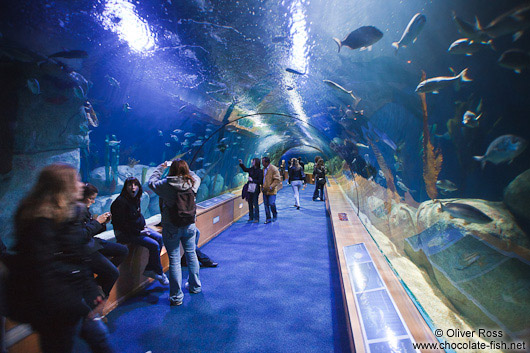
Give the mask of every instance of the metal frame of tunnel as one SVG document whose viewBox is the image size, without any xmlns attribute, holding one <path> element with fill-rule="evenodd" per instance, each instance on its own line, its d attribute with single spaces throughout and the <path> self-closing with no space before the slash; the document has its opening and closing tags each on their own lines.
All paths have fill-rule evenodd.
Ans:
<svg viewBox="0 0 530 353">
<path fill-rule="evenodd" d="M 231 121 L 225 123 L 217 129 L 206 139 L 204 141 L 194 154 L 189 164 L 191 166 L 195 161 L 199 152 L 201 151 L 203 146 L 214 136 L 228 125 L 232 123 L 236 122 L 241 119 L 259 115 L 272 116 L 274 115 L 279 116 L 287 117 L 292 119 L 297 120 L 315 129 L 318 133 L 319 129 L 308 122 L 305 121 L 298 117 L 289 114 L 279 113 L 274 113 L 266 112 L 264 113 L 254 113 L 239 117 Z M 325 135 L 323 135 L 327 141 L 331 142 L 331 139 Z M 326 155 L 322 150 L 321 152 Z M 309 147 L 314 147 L 313 145 Z"/>
</svg>

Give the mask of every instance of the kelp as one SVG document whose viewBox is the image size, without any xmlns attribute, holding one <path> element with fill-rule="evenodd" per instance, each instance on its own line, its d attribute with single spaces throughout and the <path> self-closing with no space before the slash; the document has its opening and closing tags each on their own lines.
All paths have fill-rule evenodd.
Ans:
<svg viewBox="0 0 530 353">
<path fill-rule="evenodd" d="M 440 148 L 434 149 L 434 148 L 430 141 L 430 133 L 428 123 L 428 118 L 426 98 L 425 93 L 419 93 L 422 104 L 423 116 L 423 176 L 427 193 L 431 199 L 436 199 L 438 195 L 436 184 L 438 176 L 441 170 L 443 156 Z M 426 73 L 422 70 L 422 81 L 426 80 Z"/>
</svg>

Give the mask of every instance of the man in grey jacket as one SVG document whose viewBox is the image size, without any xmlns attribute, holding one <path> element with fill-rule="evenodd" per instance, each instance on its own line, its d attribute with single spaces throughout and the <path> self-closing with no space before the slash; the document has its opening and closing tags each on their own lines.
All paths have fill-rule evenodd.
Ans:
<svg viewBox="0 0 530 353">
<path fill-rule="evenodd" d="M 199 277 L 199 264 L 196 253 L 196 237 L 197 229 L 195 225 L 195 201 L 194 197 L 200 185 L 201 181 L 199 177 L 191 171 L 184 160 L 177 159 L 171 163 L 168 176 L 162 180 L 163 174 L 169 163 L 165 162 L 158 167 L 149 179 L 149 187 L 159 195 L 161 200 L 162 232 L 164 242 L 169 258 L 169 275 L 170 289 L 169 298 L 171 307 L 181 305 L 184 297 L 182 289 L 182 278 L 180 258 L 180 242 L 183 247 L 189 268 L 189 293 L 201 293 L 201 283 Z M 181 200 L 187 200 L 188 204 L 183 204 Z M 175 208 L 180 208 L 176 211 L 184 211 L 175 213 Z"/>
</svg>

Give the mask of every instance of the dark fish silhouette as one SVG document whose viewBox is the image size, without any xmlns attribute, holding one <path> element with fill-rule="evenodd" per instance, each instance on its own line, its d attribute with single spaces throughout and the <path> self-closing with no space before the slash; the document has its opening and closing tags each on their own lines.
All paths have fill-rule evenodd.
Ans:
<svg viewBox="0 0 530 353">
<path fill-rule="evenodd" d="M 371 46 L 381 39 L 383 37 L 383 33 L 380 30 L 373 26 L 363 26 L 351 32 L 345 39 L 341 41 L 337 38 L 333 38 L 339 47 L 338 50 L 339 53 L 342 46 L 346 46 L 352 49 L 356 49 L 361 48 L 361 50 L 367 49 L 371 51 Z"/>
<path fill-rule="evenodd" d="M 61 51 L 53 54 L 48 57 L 51 58 L 57 58 L 76 59 L 86 58 L 88 57 L 88 53 L 86 51 L 82 50 L 64 50 L 66 51 Z"/>
<path fill-rule="evenodd" d="M 305 72 L 303 73 L 296 70 L 290 68 L 286 68 L 286 70 L 287 72 L 299 75 L 305 75 Z"/>
<path fill-rule="evenodd" d="M 511 49 L 504 52 L 501 56 L 498 61 L 499 65 L 506 68 L 514 70 L 516 73 L 520 74 L 523 69 L 527 69 L 530 65 L 530 54 L 524 51 L 517 49 Z"/>
</svg>

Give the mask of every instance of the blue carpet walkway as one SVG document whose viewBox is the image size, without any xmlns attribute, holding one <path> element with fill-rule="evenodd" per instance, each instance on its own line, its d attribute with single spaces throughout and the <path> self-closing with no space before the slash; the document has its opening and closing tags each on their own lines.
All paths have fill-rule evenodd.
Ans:
<svg viewBox="0 0 530 353">
<path fill-rule="evenodd" d="M 294 208 L 294 197 L 290 186 L 286 184 L 277 196 L 278 222 L 263 225 L 265 218 L 262 205 L 260 208 L 261 224 L 248 224 L 245 216 L 203 247 L 203 251 L 220 264 L 218 268 L 201 269 L 200 274 L 203 287 L 203 293 L 190 295 L 186 289 L 183 306 L 169 307 L 168 288 L 154 283 L 140 294 L 121 305 L 109 314 L 108 326 L 111 333 L 111 339 L 117 352 L 284 352 L 345 352 L 349 350 L 348 346 L 344 312 L 329 220 L 326 215 L 324 202 L 313 202 L 311 198 L 314 186 L 310 185 L 301 194 L 301 210 Z M 76 351 L 87 351 L 85 344 L 79 343 Z"/>
</svg>

